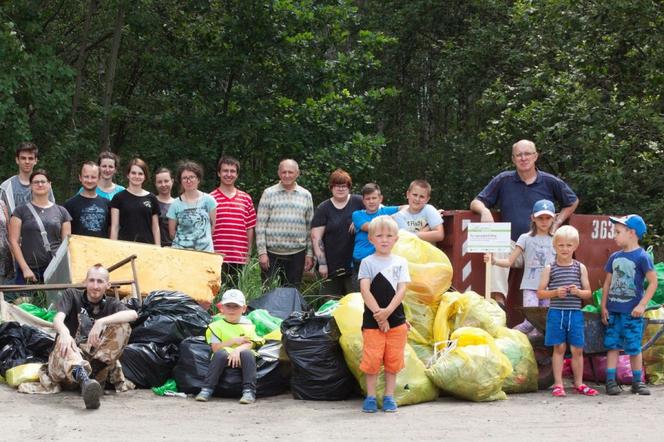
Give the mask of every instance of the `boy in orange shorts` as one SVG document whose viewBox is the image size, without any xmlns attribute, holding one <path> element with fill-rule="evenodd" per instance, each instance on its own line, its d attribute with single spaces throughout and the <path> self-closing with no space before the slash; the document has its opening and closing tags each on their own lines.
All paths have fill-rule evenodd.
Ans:
<svg viewBox="0 0 664 442">
<path fill-rule="evenodd" d="M 363 352 L 360 370 L 365 373 L 367 386 L 367 396 L 363 403 L 362 412 L 373 413 L 377 411 L 376 390 L 377 380 L 382 365 L 384 367 L 385 387 L 383 405 L 383 412 L 397 412 L 397 405 L 393 397 L 396 385 L 397 374 L 404 366 L 404 350 L 407 340 L 408 328 L 402 303 L 405 293 L 406 285 L 410 280 L 407 261 L 403 258 L 390 253 L 398 238 L 398 226 L 390 216 L 378 216 L 371 221 L 368 228 L 368 238 L 375 248 L 375 252 L 362 260 L 358 274 L 360 289 L 365 305 L 363 317 Z"/>
</svg>

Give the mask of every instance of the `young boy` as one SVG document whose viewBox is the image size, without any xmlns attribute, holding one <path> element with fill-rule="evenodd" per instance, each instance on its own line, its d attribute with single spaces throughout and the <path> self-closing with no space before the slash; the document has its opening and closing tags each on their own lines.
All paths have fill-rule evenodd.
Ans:
<svg viewBox="0 0 664 442">
<path fill-rule="evenodd" d="M 363 333 L 363 352 L 360 369 L 366 376 L 367 396 L 363 403 L 362 412 L 372 413 L 377 411 L 376 386 L 380 368 L 384 365 L 385 387 L 383 402 L 383 412 L 395 412 L 398 408 L 393 397 L 396 385 L 396 375 L 404 366 L 404 350 L 407 339 L 408 328 L 402 303 L 405 293 L 406 285 L 410 280 L 407 261 L 403 258 L 391 254 L 392 249 L 398 238 L 398 227 L 395 221 L 388 216 L 378 216 L 369 223 L 368 238 L 375 248 L 375 252 L 362 261 L 359 270 L 360 290 L 365 304 L 362 327 Z"/>
<path fill-rule="evenodd" d="M 605 267 L 607 273 L 602 292 L 601 310 L 602 320 L 606 326 L 604 345 L 608 350 L 607 357 L 606 394 L 611 395 L 619 395 L 621 390 L 616 381 L 616 370 L 619 353 L 621 349 L 629 356 L 633 374 L 631 390 L 632 394 L 649 395 L 650 391 L 642 381 L 642 362 L 641 345 L 643 330 L 643 314 L 657 287 L 657 277 L 651 257 L 640 247 L 639 241 L 648 230 L 644 221 L 639 215 L 629 215 L 622 218 L 609 218 L 615 227 L 614 238 L 620 250 L 611 255 Z M 648 280 L 648 288 L 643 292 L 644 279 Z"/>
<path fill-rule="evenodd" d="M 254 325 L 242 314 L 246 311 L 245 295 L 239 290 L 231 289 L 224 293 L 221 301 L 218 305 L 222 314 L 222 318 L 210 324 L 206 332 L 206 339 L 211 346 L 212 358 L 203 387 L 195 400 L 205 402 L 211 397 L 220 378 L 227 367 L 242 368 L 242 396 L 239 402 L 243 404 L 253 404 L 256 399 L 256 355 L 252 350 L 252 348 L 261 346 L 265 341 L 257 336 Z"/>
<path fill-rule="evenodd" d="M 411 182 L 406 194 L 408 206 L 397 213 L 394 218 L 400 229 L 404 229 L 416 234 L 419 238 L 434 244 L 444 239 L 444 233 L 443 220 L 439 212 L 432 205 L 428 204 L 431 193 L 431 186 L 426 180 L 415 180 Z"/>
<path fill-rule="evenodd" d="M 553 237 L 553 247 L 556 253 L 555 261 L 550 265 L 546 265 L 541 275 L 537 295 L 541 299 L 550 299 L 550 305 L 547 315 L 545 338 L 545 346 L 554 346 L 552 360 L 554 383 L 552 395 L 558 397 L 566 396 L 562 378 L 562 371 L 568 341 L 571 348 L 575 391 L 579 394 L 590 396 L 596 396 L 598 392 L 583 383 L 584 316 L 581 310 L 582 304 L 582 299 L 590 298 L 592 294 L 589 281 L 587 268 L 581 263 L 573 259 L 573 254 L 579 244 L 579 233 L 573 226 L 563 226 L 556 231 Z"/>
</svg>

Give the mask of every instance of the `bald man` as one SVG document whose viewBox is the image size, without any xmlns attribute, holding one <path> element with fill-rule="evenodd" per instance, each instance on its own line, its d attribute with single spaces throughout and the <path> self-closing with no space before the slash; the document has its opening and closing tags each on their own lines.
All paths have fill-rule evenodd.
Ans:
<svg viewBox="0 0 664 442">
<path fill-rule="evenodd" d="M 296 183 L 300 173 L 298 163 L 291 159 L 285 159 L 280 162 L 278 170 L 280 182 L 264 190 L 258 206 L 256 232 L 256 243 L 263 280 L 276 275 L 282 277 L 282 285 L 299 287 L 304 271 L 310 270 L 313 266 L 313 251 L 310 234 L 312 220 L 314 211 L 312 198 L 310 192 Z"/>
<path fill-rule="evenodd" d="M 544 199 L 556 202 L 559 208 L 559 212 L 554 221 L 554 230 L 558 228 L 577 208 L 579 201 L 576 195 L 564 181 L 555 176 L 537 169 L 536 162 L 539 156 L 535 143 L 529 140 L 521 140 L 512 145 L 512 161 L 515 166 L 515 170 L 507 171 L 501 173 L 492 179 L 470 204 L 470 210 L 481 215 L 481 222 L 494 222 L 490 208 L 499 208 L 501 215 L 501 222 L 511 222 L 511 237 L 513 246 L 520 235 L 530 230 L 530 216 L 534 203 L 539 200 Z M 508 281 L 509 269 L 493 266 L 492 285 L 492 296 L 499 304 L 503 305 L 508 291 Z"/>
<path fill-rule="evenodd" d="M 130 332 L 129 322 L 136 320 L 138 314 L 114 298 L 107 298 L 105 294 L 110 287 L 108 271 L 100 265 L 96 265 L 88 270 L 85 283 L 86 290 L 66 289 L 57 305 L 57 313 L 52 324 L 57 333 L 55 346 L 49 357 L 47 377 L 40 376 L 41 385 L 22 384 L 20 390 L 27 393 L 46 392 L 56 392 L 63 388 L 80 388 L 86 409 L 99 409 L 104 384 L 109 381 L 119 390 L 126 389 L 125 380 L 118 361 L 129 338 Z"/>
</svg>

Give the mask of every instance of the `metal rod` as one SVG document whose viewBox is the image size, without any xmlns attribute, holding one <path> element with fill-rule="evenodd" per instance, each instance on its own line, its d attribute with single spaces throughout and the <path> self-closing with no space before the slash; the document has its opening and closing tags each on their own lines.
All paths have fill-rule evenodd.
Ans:
<svg viewBox="0 0 664 442">
<path fill-rule="evenodd" d="M 85 289 L 86 287 L 85 283 L 60 283 L 56 284 L 44 284 L 22 285 L 12 285 L 0 286 L 0 291 L 3 292 L 32 291 L 47 290 L 60 290 L 70 288 Z M 134 284 L 134 280 L 122 280 L 118 281 L 111 281 L 110 283 L 111 287 Z"/>
</svg>

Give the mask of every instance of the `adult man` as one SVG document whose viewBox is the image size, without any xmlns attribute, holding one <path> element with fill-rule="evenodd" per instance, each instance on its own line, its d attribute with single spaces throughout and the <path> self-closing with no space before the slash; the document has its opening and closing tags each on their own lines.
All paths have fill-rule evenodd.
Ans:
<svg viewBox="0 0 664 442">
<path fill-rule="evenodd" d="M 561 207 L 552 227 L 554 231 L 574 212 L 579 202 L 577 196 L 566 183 L 556 176 L 540 171 L 536 167 L 538 153 L 534 142 L 527 140 L 520 140 L 512 146 L 512 161 L 517 170 L 503 172 L 492 179 L 470 204 L 470 210 L 481 215 L 481 222 L 494 222 L 490 209 L 496 207 L 500 209 L 502 222 L 511 222 L 511 237 L 513 245 L 520 235 L 527 232 L 530 227 L 530 216 L 534 203 L 539 200 L 544 199 L 557 202 Z M 492 296 L 499 304 L 504 304 L 508 289 L 507 281 L 509 270 L 498 266 L 493 266 L 492 285 Z"/>
<path fill-rule="evenodd" d="M 0 197 L 4 201 L 10 216 L 11 216 L 16 207 L 22 206 L 31 200 L 30 176 L 38 160 L 38 148 L 33 142 L 22 142 L 16 149 L 16 163 L 19 167 L 19 173 L 5 180 L 0 186 Z M 52 190 L 49 194 L 49 200 L 55 202 Z"/>
<path fill-rule="evenodd" d="M 91 409 L 99 408 L 104 383 L 108 380 L 119 390 L 126 390 L 125 380 L 118 360 L 129 338 L 130 332 L 129 322 L 136 320 L 138 314 L 114 298 L 106 298 L 105 293 L 110 287 L 108 271 L 98 263 L 87 271 L 85 290 L 66 289 L 57 305 L 57 313 L 52 324 L 57 333 L 55 346 L 49 357 L 47 376 L 40 376 L 40 384 L 21 384 L 20 391 L 29 393 L 44 392 L 58 392 L 62 387 L 69 388 L 80 386 L 86 408 Z"/>
<path fill-rule="evenodd" d="M 303 270 L 308 272 L 313 266 L 313 252 L 310 234 L 310 228 L 314 210 L 312 198 L 310 192 L 298 185 L 296 181 L 299 175 L 299 167 L 296 161 L 287 158 L 279 163 L 278 173 L 281 182 L 266 189 L 261 196 L 258 208 L 256 234 L 257 248 L 263 279 L 282 273 L 285 280 L 285 285 L 298 286 L 301 281 Z"/>
<path fill-rule="evenodd" d="M 89 161 L 82 164 L 79 176 L 79 180 L 82 186 L 80 193 L 67 200 L 64 204 L 64 206 L 72 217 L 71 228 L 73 234 L 109 238 L 109 233 L 110 215 L 109 200 L 96 193 L 100 173 L 99 166 L 93 162 Z"/>
<path fill-rule="evenodd" d="M 235 158 L 224 156 L 217 162 L 217 174 L 220 180 L 219 187 L 209 193 L 217 202 L 215 227 L 213 233 L 213 243 L 215 252 L 223 255 L 224 259 L 222 267 L 222 273 L 234 279 L 239 271 L 248 261 L 254 236 L 256 223 L 256 214 L 251 196 L 234 186 L 239 176 L 240 164 Z"/>
</svg>

